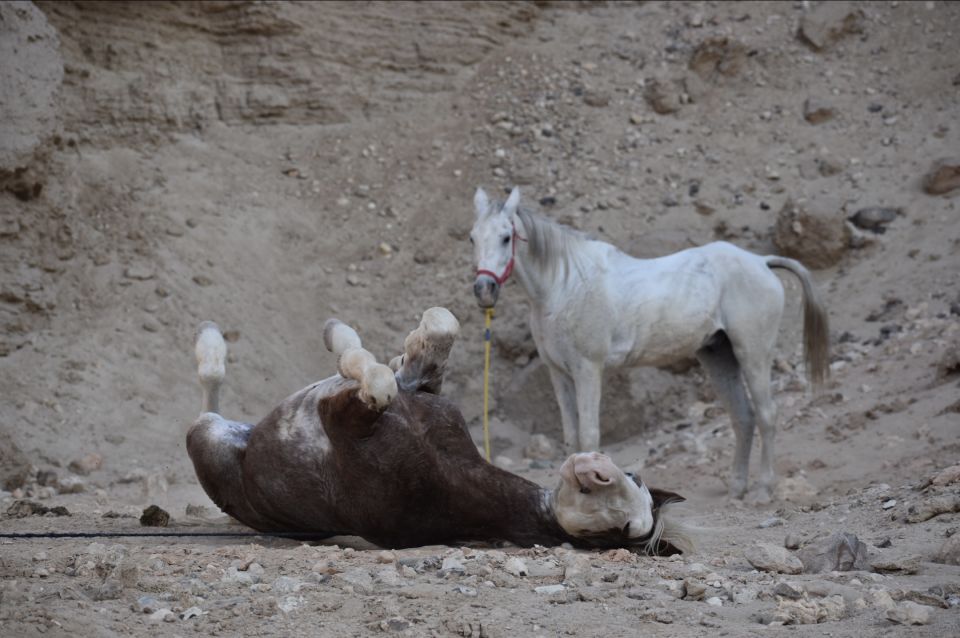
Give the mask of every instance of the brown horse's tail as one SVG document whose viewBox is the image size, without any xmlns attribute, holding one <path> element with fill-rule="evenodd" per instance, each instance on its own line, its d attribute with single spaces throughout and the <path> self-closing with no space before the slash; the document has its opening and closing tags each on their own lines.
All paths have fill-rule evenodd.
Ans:
<svg viewBox="0 0 960 638">
<path fill-rule="evenodd" d="M 793 273 L 801 282 L 804 300 L 804 352 L 808 378 L 816 389 L 820 388 L 829 375 L 829 331 L 827 314 L 808 270 L 801 264 L 793 259 L 777 256 L 767 256 L 766 261 L 768 267 L 786 269 Z"/>
</svg>

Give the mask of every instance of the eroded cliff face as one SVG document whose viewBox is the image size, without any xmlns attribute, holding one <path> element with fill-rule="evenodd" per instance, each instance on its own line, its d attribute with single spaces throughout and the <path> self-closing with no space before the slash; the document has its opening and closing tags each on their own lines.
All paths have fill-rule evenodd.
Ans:
<svg viewBox="0 0 960 638">
<path fill-rule="evenodd" d="M 38 5 L 61 35 L 65 67 L 64 115 L 66 128 L 100 143 L 120 137 L 157 141 L 162 132 L 200 129 L 217 121 L 229 124 L 346 124 L 413 107 L 420 96 L 456 89 L 462 71 L 478 62 L 505 37 L 534 16 L 537 10 L 525 5 L 500 5 L 489 3 L 323 3 L 322 7 L 303 3 L 217 2 L 179 3 L 104 2 L 51 2 Z"/>
</svg>

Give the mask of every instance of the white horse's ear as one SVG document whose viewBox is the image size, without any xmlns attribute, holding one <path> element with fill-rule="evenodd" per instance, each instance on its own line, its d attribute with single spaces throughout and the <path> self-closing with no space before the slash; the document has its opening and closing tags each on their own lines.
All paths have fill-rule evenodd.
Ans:
<svg viewBox="0 0 960 638">
<path fill-rule="evenodd" d="M 487 195 L 481 187 L 478 187 L 475 194 L 474 199 L 475 211 L 478 218 L 479 218 L 487 214 L 489 210 L 489 200 Z"/>
<path fill-rule="evenodd" d="M 516 213 L 520 199 L 520 192 L 518 187 L 514 187 L 503 207 L 503 211 L 508 217 L 512 217 Z"/>
</svg>

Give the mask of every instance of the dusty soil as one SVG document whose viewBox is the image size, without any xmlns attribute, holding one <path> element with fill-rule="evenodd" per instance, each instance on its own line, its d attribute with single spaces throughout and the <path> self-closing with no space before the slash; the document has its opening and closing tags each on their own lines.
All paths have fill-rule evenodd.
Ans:
<svg viewBox="0 0 960 638">
<path fill-rule="evenodd" d="M 604 448 L 622 465 L 690 498 L 685 518 L 702 528 L 695 554 L 667 559 L 555 549 L 429 547 L 388 553 L 351 538 L 316 546 L 262 537 L 0 539 L 0 632 L 7 636 L 171 634 L 274 635 L 664 635 L 956 635 L 960 632 L 957 483 L 941 471 L 960 462 L 960 227 L 957 190 L 931 196 L 922 185 L 934 162 L 960 150 L 960 4 L 943 2 L 817 3 L 417 4 L 51 3 L 0 4 L 0 384 L 1 532 L 142 531 L 137 519 L 148 504 L 167 509 L 172 531 L 248 531 L 223 519 L 198 487 L 182 438 L 200 405 L 192 358 L 193 328 L 207 318 L 225 329 L 231 351 L 222 408 L 231 419 L 257 420 L 288 394 L 335 371 L 319 329 L 332 314 L 352 324 L 379 358 L 392 357 L 427 306 L 446 305 L 463 324 L 443 393 L 459 403 L 479 442 L 483 320 L 471 297 L 471 197 L 478 184 L 495 193 L 519 183 L 526 203 L 641 257 L 723 238 L 757 252 L 789 252 L 812 265 L 830 311 L 832 380 L 819 396 L 806 388 L 800 361 L 798 283 L 783 277 L 789 300 L 773 379 L 781 414 L 776 465 L 783 479 L 775 503 L 729 501 L 724 492 L 734 442 L 729 423 L 698 368 L 611 372 L 603 395 Z M 493 429 L 497 462 L 546 485 L 554 482 L 561 458 L 530 459 L 523 453 L 533 433 L 559 443 L 558 411 L 526 325 L 523 292 L 513 282 L 504 289 L 495 322 Z M 757 542 L 809 546 L 834 531 L 855 534 L 870 555 L 856 570 L 792 575 L 755 569 L 747 559 Z M 869 206 L 900 209 L 875 232 L 844 221 Z M 15 517 L 25 499 L 70 513 Z M 938 498 L 948 511 L 916 523 Z M 887 619 L 909 613 L 922 625 L 906 626 Z"/>
</svg>

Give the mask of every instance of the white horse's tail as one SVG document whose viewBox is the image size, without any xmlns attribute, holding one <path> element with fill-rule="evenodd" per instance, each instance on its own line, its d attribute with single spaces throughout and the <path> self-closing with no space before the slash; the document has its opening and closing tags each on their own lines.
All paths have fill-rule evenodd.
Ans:
<svg viewBox="0 0 960 638">
<path fill-rule="evenodd" d="M 793 273 L 801 282 L 804 300 L 804 333 L 803 338 L 805 359 L 808 377 L 815 388 L 821 387 L 829 375 L 829 331 L 826 311 L 808 270 L 796 260 L 779 256 L 766 256 L 767 267 L 785 269 Z"/>
<path fill-rule="evenodd" d="M 198 367 L 199 380 L 203 391 L 202 412 L 210 412 L 219 413 L 219 390 L 225 376 L 226 345 L 219 327 L 213 322 L 205 321 L 198 326 L 196 334 L 195 351 Z"/>
</svg>

